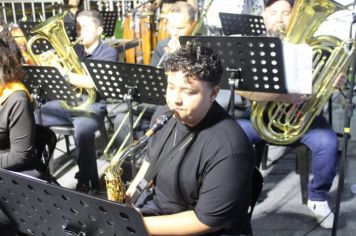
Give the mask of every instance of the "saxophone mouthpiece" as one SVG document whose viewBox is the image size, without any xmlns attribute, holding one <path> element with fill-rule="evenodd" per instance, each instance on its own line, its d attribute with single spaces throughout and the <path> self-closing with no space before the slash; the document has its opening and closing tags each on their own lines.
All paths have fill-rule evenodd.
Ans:
<svg viewBox="0 0 356 236">
<path fill-rule="evenodd" d="M 176 110 L 170 110 L 168 111 L 157 118 L 153 126 L 147 131 L 146 131 L 145 135 L 146 137 L 150 137 L 164 126 L 167 122 L 173 115 L 175 111 Z"/>
</svg>

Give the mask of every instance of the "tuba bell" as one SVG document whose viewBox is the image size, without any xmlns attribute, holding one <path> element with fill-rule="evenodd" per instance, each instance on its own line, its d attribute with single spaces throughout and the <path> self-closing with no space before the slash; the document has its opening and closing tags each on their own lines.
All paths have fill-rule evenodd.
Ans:
<svg viewBox="0 0 356 236">
<path fill-rule="evenodd" d="M 308 130 L 315 117 L 321 112 L 325 104 L 331 96 L 334 89 L 333 84 L 340 73 L 346 72 L 354 52 L 355 43 L 351 41 L 343 41 L 331 36 L 324 36 L 312 37 L 314 33 L 325 19 L 334 12 L 341 10 L 347 10 L 347 8 L 333 1 L 323 0 L 307 1 L 309 0 L 297 0 L 294 6 L 289 24 L 283 40 L 295 44 L 306 43 L 313 48 L 313 70 L 312 93 L 309 100 L 304 101 L 300 100 L 292 104 L 282 102 L 268 101 L 254 101 L 252 105 L 251 121 L 256 131 L 260 134 L 262 138 L 271 143 L 279 145 L 283 145 L 292 143 L 300 139 L 304 133 Z"/>
<path fill-rule="evenodd" d="M 48 61 L 41 60 L 39 56 L 33 53 L 32 47 L 33 43 L 40 39 L 44 39 L 50 43 L 54 49 L 58 57 L 58 61 L 62 67 L 66 71 L 71 72 L 82 75 L 86 75 L 86 71 L 81 64 L 76 54 L 65 30 L 64 23 L 63 19 L 67 12 L 66 11 L 62 13 L 52 17 L 45 21 L 35 26 L 30 32 L 35 35 L 29 39 L 27 46 L 27 50 L 32 58 L 36 65 L 47 66 L 51 66 Z M 96 97 L 96 93 L 95 89 L 88 89 L 76 88 L 77 97 L 81 97 L 85 89 L 87 95 L 87 99 L 79 105 L 74 107 L 66 103 L 66 101 L 61 101 L 62 107 L 69 110 L 85 110 L 88 106 L 94 102 Z"/>
</svg>

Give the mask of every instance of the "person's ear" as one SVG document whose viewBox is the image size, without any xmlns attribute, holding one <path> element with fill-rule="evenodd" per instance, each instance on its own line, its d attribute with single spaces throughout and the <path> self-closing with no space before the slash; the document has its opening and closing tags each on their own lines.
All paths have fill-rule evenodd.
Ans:
<svg viewBox="0 0 356 236">
<path fill-rule="evenodd" d="M 104 30 L 103 26 L 99 26 L 97 30 L 97 32 L 98 36 L 102 35 L 104 31 Z"/>
<path fill-rule="evenodd" d="M 214 102 L 217 96 L 220 89 L 219 86 L 214 86 L 211 93 L 211 102 Z"/>
</svg>

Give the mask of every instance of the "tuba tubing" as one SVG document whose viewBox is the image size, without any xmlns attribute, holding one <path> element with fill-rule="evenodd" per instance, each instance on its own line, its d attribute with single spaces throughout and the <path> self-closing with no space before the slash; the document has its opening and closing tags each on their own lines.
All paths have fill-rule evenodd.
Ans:
<svg viewBox="0 0 356 236">
<path fill-rule="evenodd" d="M 76 54 L 65 30 L 63 18 L 68 11 L 64 11 L 63 13 L 56 15 L 37 25 L 31 30 L 31 33 L 36 34 L 32 37 L 31 37 L 27 44 L 27 50 L 36 65 L 47 66 L 51 66 L 48 61 L 43 61 L 33 52 L 32 47 L 34 43 L 38 40 L 43 39 L 47 41 L 51 44 L 55 51 L 59 59 L 58 61 L 62 67 L 66 71 L 71 72 L 82 75 L 88 75 L 83 67 L 80 62 Z M 83 90 L 85 90 L 88 97 L 84 102 L 79 105 L 74 107 L 70 105 L 65 101 L 61 101 L 62 107 L 68 110 L 85 110 L 91 104 L 95 102 L 96 97 L 96 93 L 95 89 L 88 89 L 76 88 L 77 93 L 77 97 L 81 97 L 83 93 Z"/>
<path fill-rule="evenodd" d="M 323 107 L 332 95 L 334 89 L 333 84 L 340 73 L 346 72 L 355 50 L 355 41 L 342 41 L 332 36 L 325 36 L 311 37 L 321 24 L 328 16 L 337 11 L 346 9 L 345 7 L 333 1 L 321 0 L 315 1 L 297 0 L 294 6 L 292 13 L 291 20 L 287 28 L 286 34 L 283 40 L 296 44 L 301 43 L 308 43 L 313 49 L 313 82 L 312 94 L 309 100 L 304 101 L 300 100 L 292 104 L 281 102 L 260 102 L 254 101 L 251 110 L 251 122 L 255 129 L 263 139 L 273 144 L 282 145 L 290 144 L 300 139 L 309 128 L 316 116 L 321 112 Z"/>
</svg>

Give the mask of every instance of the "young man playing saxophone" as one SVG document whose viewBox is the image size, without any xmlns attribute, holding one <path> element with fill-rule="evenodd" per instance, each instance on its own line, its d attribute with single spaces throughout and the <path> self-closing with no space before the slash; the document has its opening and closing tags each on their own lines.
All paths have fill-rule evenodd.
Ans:
<svg viewBox="0 0 356 236">
<path fill-rule="evenodd" d="M 164 65 L 168 77 L 166 96 L 167 106 L 161 107 L 154 115 L 152 121 L 162 114 L 170 110 L 174 110 L 174 115 L 161 130 L 154 135 L 149 142 L 146 157 L 141 168 L 127 192 L 127 200 L 131 198 L 138 183 L 148 170 L 154 169 L 162 159 L 170 155 L 175 146 L 186 144 L 185 148 L 177 153 L 166 163 L 159 170 L 153 181 L 152 195 L 148 196 L 138 207 L 144 216 L 145 225 L 150 235 L 250 235 L 251 231 L 250 221 L 247 212 L 250 201 L 250 197 L 254 164 L 252 148 L 240 127 L 215 100 L 219 90 L 218 86 L 222 72 L 221 63 L 216 54 L 211 49 L 192 43 L 182 47 L 175 52 L 169 55 Z M 187 144 L 185 139 L 193 134 L 192 140 Z M 231 185 L 232 180 L 237 181 Z"/>
</svg>

